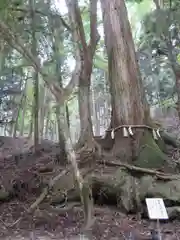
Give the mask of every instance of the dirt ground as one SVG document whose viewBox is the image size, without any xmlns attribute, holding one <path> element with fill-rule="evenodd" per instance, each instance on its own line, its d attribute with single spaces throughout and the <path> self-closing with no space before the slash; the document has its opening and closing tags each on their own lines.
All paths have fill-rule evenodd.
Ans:
<svg viewBox="0 0 180 240">
<path fill-rule="evenodd" d="M 13 202 L 2 204 L 0 207 L 1 216 L 0 217 L 1 224 L 0 225 L 0 239 L 29 239 L 33 240 L 38 239 L 50 240 L 51 239 L 84 239 L 79 234 L 83 235 L 81 229 L 83 218 L 83 212 L 79 208 L 63 213 L 58 213 L 58 209 L 55 211 L 51 211 L 47 209 L 37 211 L 32 215 L 25 215 L 25 218 L 22 220 L 14 227 L 7 228 L 3 223 L 10 224 L 20 217 L 21 213 L 28 207 L 28 203 L 13 201 Z M 144 220 L 138 221 L 134 215 L 126 216 L 119 212 L 115 208 L 111 208 L 107 206 L 97 207 L 96 205 L 95 210 L 95 215 L 96 219 L 92 229 L 85 233 L 88 239 L 107 239 L 111 240 L 120 239 L 131 239 L 127 236 L 131 231 L 136 239 L 152 239 L 150 235 L 150 230 L 156 228 L 156 223 L 149 220 Z M 180 235 L 180 223 L 175 221 L 176 222 L 171 222 L 161 223 L 162 239 L 179 239 Z"/>
<path fill-rule="evenodd" d="M 44 240 L 57 239 L 86 239 L 81 236 L 86 235 L 90 239 L 105 239 L 109 240 L 122 239 L 132 239 L 136 240 L 145 239 L 151 239 L 150 231 L 156 227 L 156 223 L 149 220 L 138 220 L 137 216 L 133 215 L 128 216 L 118 211 L 115 207 L 105 206 L 95 206 L 95 223 L 89 231 L 85 233 L 81 231 L 83 223 L 83 210 L 79 207 L 75 207 L 71 210 L 62 212 L 62 209 L 54 208 L 47 206 L 43 208 L 43 205 L 31 214 L 26 213 L 26 211 L 35 200 L 37 196 L 30 194 L 21 199 L 16 199 L 9 202 L 1 203 L 0 206 L 0 239 L 14 239 L 12 240 L 21 239 L 27 239 L 36 240 L 40 239 Z M 14 139 L 1 137 L 0 141 L 4 143 L 0 147 L 1 156 L 0 157 L 0 164 L 1 176 L 11 179 L 12 174 L 19 174 L 14 170 L 17 170 L 17 166 L 13 169 L 14 162 L 12 162 L 11 155 L 24 151 L 32 147 L 32 143 L 24 139 Z M 175 221 L 173 222 L 167 222 L 161 223 L 162 239 L 180 239 L 180 222 Z M 29 169 L 33 166 L 27 164 L 31 163 L 35 165 L 32 155 L 25 160 L 27 161 L 22 161 L 23 165 L 22 169 Z M 9 226 L 13 224 L 19 217 L 24 216 L 21 220 L 13 226 Z M 130 232 L 132 232 L 132 237 L 128 237 Z M 46 158 L 46 162 L 51 160 L 50 158 Z M 24 177 L 27 177 L 26 171 Z M 42 155 L 40 158 L 45 159 Z"/>
</svg>

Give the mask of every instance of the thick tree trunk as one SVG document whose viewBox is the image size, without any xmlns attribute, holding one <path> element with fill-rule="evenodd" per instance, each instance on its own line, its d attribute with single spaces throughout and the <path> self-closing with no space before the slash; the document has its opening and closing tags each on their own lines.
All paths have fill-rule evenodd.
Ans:
<svg viewBox="0 0 180 240">
<path fill-rule="evenodd" d="M 175 82 L 177 97 L 176 108 L 178 113 L 179 121 L 180 119 L 180 66 L 177 62 L 177 60 L 175 56 L 174 56 L 172 52 L 173 46 L 171 44 L 167 43 L 165 44 L 167 44 L 168 54 L 169 61 L 172 67 L 172 69 L 174 72 L 175 78 Z"/>
<path fill-rule="evenodd" d="M 34 73 L 34 143 L 35 151 L 37 150 L 39 142 L 39 88 L 38 73 Z"/>
<path fill-rule="evenodd" d="M 159 0 L 153 0 L 154 3 L 156 7 L 156 9 L 160 9 L 160 5 Z"/>
<path fill-rule="evenodd" d="M 48 108 L 46 118 L 45 132 L 45 138 L 48 139 L 49 137 L 49 132 L 50 118 L 50 111 Z"/>
<path fill-rule="evenodd" d="M 26 104 L 25 102 L 23 107 L 22 114 L 22 120 L 20 128 L 20 136 L 23 136 L 24 132 L 24 122 L 26 111 Z"/>
<path fill-rule="evenodd" d="M 93 83 L 92 84 L 92 92 L 91 90 L 92 98 L 92 102 L 91 107 L 92 105 L 91 109 L 93 117 L 94 132 L 95 136 L 100 136 L 100 127 L 99 112 L 99 104 L 98 100 L 100 99 L 96 98 L 96 96 L 95 87 Z M 93 80 L 92 82 L 94 82 Z"/>
<path fill-rule="evenodd" d="M 32 138 L 33 132 L 34 120 L 34 116 L 33 107 L 32 105 L 31 114 L 31 119 L 29 127 L 29 131 L 28 138 Z"/>
<path fill-rule="evenodd" d="M 180 119 L 180 67 L 177 67 L 173 66 L 173 68 L 175 76 L 176 82 L 176 87 L 177 99 L 176 108 L 178 113 L 179 121 Z"/>
<path fill-rule="evenodd" d="M 40 86 L 40 97 L 39 101 L 40 100 L 39 104 L 40 108 L 40 119 L 41 123 L 40 128 L 40 137 L 43 138 L 44 132 L 45 117 L 46 109 L 46 88 L 44 86 Z"/>
<path fill-rule="evenodd" d="M 39 139 L 39 76 L 38 71 L 35 70 L 33 74 L 34 86 L 34 143 L 35 153 L 38 149 Z M 31 49 L 32 53 L 36 58 L 38 57 L 37 46 L 37 35 L 35 30 L 36 28 L 36 19 L 35 12 L 36 2 L 32 0 L 29 0 L 29 4 L 31 11 L 31 18 L 32 36 L 32 45 Z"/>
<path fill-rule="evenodd" d="M 86 147 L 94 149 L 94 145 L 92 125 L 90 106 L 89 99 L 90 101 L 90 92 L 91 76 L 94 56 L 97 44 L 99 40 L 99 35 L 97 31 L 97 0 L 93 1 L 90 1 L 89 7 L 90 17 L 90 40 L 88 44 L 87 43 L 79 6 L 78 5 L 78 1 L 75 1 L 73 5 L 72 2 L 67 0 L 67 5 L 71 22 L 72 25 L 76 24 L 73 33 L 73 37 L 75 41 L 80 43 L 77 47 L 76 53 L 78 61 L 80 62 L 79 67 L 80 65 L 79 74 L 79 104 L 80 122 L 81 128 L 80 137 L 76 147 Z"/>
<path fill-rule="evenodd" d="M 100 109 L 98 99 L 95 103 L 94 110 L 95 111 L 94 114 L 95 114 L 94 118 L 95 130 L 95 134 L 96 136 L 100 136 L 100 128 L 101 126 L 99 114 L 100 114 Z"/>
<path fill-rule="evenodd" d="M 12 126 L 10 134 L 11 136 L 16 137 L 16 133 L 18 128 L 18 119 L 20 110 L 20 106 L 19 105 L 17 112 L 18 113 L 14 113 L 17 115 L 12 118 L 14 119 L 14 117 L 16 117 L 15 122 Z"/>
<path fill-rule="evenodd" d="M 81 126 L 80 136 L 78 144 L 81 148 L 82 147 L 86 144 L 91 144 L 93 136 L 92 121 L 91 117 L 90 102 L 90 79 L 80 79 L 78 94 L 79 109 L 80 121 L 80 128 Z"/>
<path fill-rule="evenodd" d="M 124 0 L 101 0 L 101 4 L 102 8 L 104 25 L 106 47 L 108 56 L 109 78 L 111 97 L 112 110 L 111 123 L 111 128 L 113 129 L 125 125 L 141 125 L 150 123 L 149 112 L 149 108 L 146 101 L 144 90 L 142 85 L 142 81 L 135 53 L 135 49 L 130 26 L 128 19 L 127 12 Z M 136 159 L 139 155 L 142 144 L 142 139 L 147 137 L 152 139 L 152 135 L 144 135 L 145 129 L 139 128 L 133 128 L 134 134 L 135 135 L 127 137 L 123 136 L 123 128 L 119 128 L 115 133 L 115 137 L 113 151 L 114 154 L 122 157 L 126 161 Z"/>
<path fill-rule="evenodd" d="M 60 121 L 61 117 L 61 110 L 59 106 L 57 106 L 56 109 L 56 117 L 57 121 L 58 133 L 58 138 L 60 149 L 61 155 L 62 153 L 61 157 L 63 156 L 64 163 L 67 163 L 67 157 L 66 146 L 65 137 L 63 132 L 61 120 Z M 62 162 L 62 159 L 61 160 Z"/>
</svg>

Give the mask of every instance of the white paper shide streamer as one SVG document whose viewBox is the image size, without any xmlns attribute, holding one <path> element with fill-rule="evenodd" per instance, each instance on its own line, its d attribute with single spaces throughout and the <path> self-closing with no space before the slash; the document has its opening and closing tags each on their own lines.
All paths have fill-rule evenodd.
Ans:
<svg viewBox="0 0 180 240">
<path fill-rule="evenodd" d="M 106 133 L 106 131 L 101 137 L 101 139 L 105 139 Z"/>
<path fill-rule="evenodd" d="M 153 137 L 156 141 L 158 138 L 155 130 L 153 128 L 152 133 L 153 133 Z"/>
<path fill-rule="evenodd" d="M 111 132 L 111 138 L 114 139 L 115 137 L 115 133 L 114 128 Z"/>
<path fill-rule="evenodd" d="M 127 127 L 123 127 L 123 135 L 124 137 L 128 137 L 129 135 L 128 136 L 128 132 L 126 128 Z"/>
<path fill-rule="evenodd" d="M 156 133 L 159 138 L 161 138 L 160 131 L 160 129 L 157 129 Z"/>
<path fill-rule="evenodd" d="M 132 136 L 134 135 L 132 129 L 131 125 L 128 129 L 129 134 Z"/>
</svg>

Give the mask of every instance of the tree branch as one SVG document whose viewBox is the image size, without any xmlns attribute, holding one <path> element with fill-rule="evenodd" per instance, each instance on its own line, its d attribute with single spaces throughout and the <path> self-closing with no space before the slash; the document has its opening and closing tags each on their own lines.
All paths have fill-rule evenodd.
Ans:
<svg viewBox="0 0 180 240">
<path fill-rule="evenodd" d="M 74 30 L 77 34 L 78 38 L 77 40 L 78 46 L 81 52 L 82 51 L 83 51 L 83 55 L 86 56 L 87 56 L 87 45 L 85 35 L 83 24 L 80 11 L 77 0 L 66 0 L 66 4 L 68 9 L 69 17 L 72 25 L 73 23 L 74 27 Z M 79 43 L 79 41 L 82 45 L 82 49 L 81 47 Z"/>
<path fill-rule="evenodd" d="M 47 13 L 43 13 L 45 12 L 38 10 L 33 11 L 37 14 L 39 14 L 45 16 L 59 17 L 62 23 L 67 30 L 71 32 L 72 30 L 71 28 L 66 22 L 61 15 L 62 14 L 57 13 L 59 14 L 53 13 L 49 11 Z M 9 11 L 13 11 L 26 13 L 30 13 L 30 9 L 20 8 L 15 8 L 11 7 L 7 9 L 11 10 Z"/>
<path fill-rule="evenodd" d="M 154 3 L 156 7 L 156 9 L 160 9 L 160 5 L 158 0 L 153 0 Z"/>
<path fill-rule="evenodd" d="M 70 96 L 71 93 L 75 90 L 74 88 L 78 85 L 79 81 L 80 74 L 81 68 L 81 62 L 79 58 L 79 56 L 77 56 L 76 59 L 76 63 L 75 68 L 72 74 L 71 80 L 70 81 L 64 90 L 64 95 L 66 96 Z"/>
<path fill-rule="evenodd" d="M 95 50 L 98 42 L 100 38 L 100 36 L 97 29 L 97 0 L 90 0 L 90 41 L 88 45 L 88 47 L 92 57 L 94 56 Z"/>
<path fill-rule="evenodd" d="M 67 99 L 69 95 L 66 94 L 71 94 L 74 89 L 74 86 L 78 83 L 80 67 L 79 58 L 79 54 L 76 56 L 78 60 L 75 62 L 77 62 L 74 73 L 73 72 L 72 78 L 70 82 L 65 89 L 61 88 L 58 84 L 57 79 L 57 77 L 53 77 L 48 75 L 44 73 L 38 60 L 33 55 L 29 49 L 20 37 L 11 30 L 11 28 L 2 21 L 0 21 L 0 28 L 1 38 L 3 38 L 11 47 L 15 49 L 26 58 L 30 62 L 30 66 L 31 66 L 42 75 L 44 81 L 46 85 L 50 90 L 55 97 L 57 101 L 62 103 Z"/>
<path fill-rule="evenodd" d="M 151 175 L 155 175 L 158 179 L 169 180 L 175 180 L 180 178 L 179 175 L 169 173 L 165 173 L 157 170 L 156 169 L 152 169 L 144 168 L 139 167 L 128 164 L 123 163 L 119 162 L 110 161 L 98 160 L 97 163 L 102 164 L 108 166 L 120 167 L 125 168 L 129 171 L 132 172 L 138 172 L 143 174 L 145 173 Z"/>
</svg>

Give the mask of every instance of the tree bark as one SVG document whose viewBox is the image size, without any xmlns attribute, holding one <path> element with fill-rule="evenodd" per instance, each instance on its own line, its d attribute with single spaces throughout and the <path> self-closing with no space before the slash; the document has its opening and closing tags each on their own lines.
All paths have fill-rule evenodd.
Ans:
<svg viewBox="0 0 180 240">
<path fill-rule="evenodd" d="M 31 114 L 31 119 L 29 127 L 29 131 L 28 138 L 32 138 L 33 132 L 34 120 L 34 116 L 33 107 L 32 105 Z"/>
<path fill-rule="evenodd" d="M 124 0 L 101 0 L 105 37 L 105 41 L 108 57 L 109 79 L 111 98 L 112 109 L 111 120 L 111 124 L 110 128 L 114 129 L 115 128 L 125 124 L 129 125 L 150 124 L 149 109 L 146 99 L 144 90 L 142 85 L 142 81 L 135 53 L 135 49 L 130 26 L 128 19 L 126 6 Z M 113 153 L 121 157 L 125 160 L 129 160 L 136 159 L 139 154 L 145 130 L 136 128 L 133 136 L 125 137 L 123 135 L 123 128 L 119 128 L 115 133 L 115 137 L 113 149 Z M 147 136 L 153 140 L 151 135 Z"/>
<path fill-rule="evenodd" d="M 80 137 L 78 143 L 79 147 L 82 147 L 87 144 L 87 146 L 91 146 L 92 138 L 93 140 L 93 132 L 91 115 L 90 102 L 90 77 L 88 82 L 87 77 L 86 80 L 84 79 L 80 79 L 80 83 L 78 93 L 79 112 L 80 118 Z M 87 85 L 84 84 L 84 80 L 87 82 Z"/>
<path fill-rule="evenodd" d="M 35 151 L 39 150 L 38 149 L 39 139 L 39 75 L 37 70 L 35 70 L 33 75 L 34 83 L 34 143 Z M 34 0 L 29 0 L 29 3 L 31 11 L 31 21 L 32 29 L 32 54 L 37 58 L 38 58 L 37 45 L 37 44 L 36 27 L 35 9 L 36 1 Z"/>
<path fill-rule="evenodd" d="M 62 129 L 62 124 L 61 120 L 62 116 L 63 115 L 65 114 L 61 112 L 61 107 L 57 106 L 56 109 L 56 117 L 57 121 L 58 133 L 58 139 L 60 148 L 61 156 L 60 154 L 61 158 L 63 158 L 64 164 L 67 164 L 67 160 L 68 160 L 67 156 L 66 147 L 66 143 L 64 133 Z M 60 160 L 62 161 L 62 159 Z"/>
<path fill-rule="evenodd" d="M 46 103 L 46 94 L 47 88 L 46 90 L 45 86 L 40 86 L 40 95 L 39 100 L 40 100 L 39 104 L 40 108 L 40 119 L 41 123 L 40 130 L 40 135 L 41 139 L 43 138 L 44 134 L 44 128 L 45 120 L 46 106 L 47 108 Z"/>
<path fill-rule="evenodd" d="M 171 40 L 170 38 L 168 42 L 166 42 L 168 53 L 168 55 L 169 61 L 172 67 L 172 69 L 174 73 L 175 79 L 175 83 L 177 96 L 176 109 L 178 113 L 179 120 L 180 122 L 180 66 L 177 62 L 177 60 L 175 56 L 173 54 L 173 47 L 171 41 Z"/>
<path fill-rule="evenodd" d="M 177 100 L 176 104 L 176 108 L 178 113 L 179 120 L 180 122 L 180 67 L 173 66 L 173 68 L 172 66 L 175 75 L 176 85 Z"/>
<path fill-rule="evenodd" d="M 64 61 L 64 57 L 59 53 L 64 51 L 64 44 L 63 46 L 64 40 L 64 27 L 62 26 L 57 28 L 56 26 L 56 22 L 52 22 L 54 21 L 51 22 L 52 26 L 53 40 L 52 38 L 54 53 L 54 57 L 56 61 L 56 69 L 55 67 L 56 74 L 58 77 L 58 81 L 59 85 L 62 89 L 63 86 L 62 75 L 62 68 Z M 57 100 L 56 111 L 56 117 L 58 129 L 58 137 L 59 145 L 61 150 L 61 154 L 59 158 L 63 158 L 65 164 L 66 162 L 67 164 L 67 158 L 66 145 L 65 138 L 63 130 L 63 125 L 62 120 L 65 114 L 65 112 L 63 108 L 63 105 L 57 103 L 59 102 Z M 54 25 L 54 29 L 53 27 Z"/>
<path fill-rule="evenodd" d="M 80 117 L 80 125 L 81 129 L 80 136 L 77 147 L 93 147 L 93 134 L 91 114 L 90 107 L 90 92 L 91 76 L 93 64 L 93 59 L 98 40 L 99 40 L 99 35 L 97 31 L 97 0 L 93 1 L 90 1 L 90 41 L 87 45 L 84 29 L 82 20 L 79 5 L 78 7 L 78 2 L 79 1 L 75 0 L 73 4 L 72 1 L 66 0 L 67 5 L 71 22 L 75 27 L 73 33 L 74 42 L 78 43 L 78 50 L 77 54 L 79 55 L 80 67 L 79 85 L 78 92 L 79 111 Z"/>
<path fill-rule="evenodd" d="M 160 5 L 159 0 L 153 0 L 154 3 L 156 7 L 156 9 L 160 9 Z"/>
<path fill-rule="evenodd" d="M 48 139 L 49 137 L 49 132 L 50 118 L 50 111 L 48 106 L 46 118 L 45 131 L 45 138 Z"/>
<path fill-rule="evenodd" d="M 26 111 L 26 99 L 25 97 L 25 101 L 23 105 L 22 114 L 22 120 L 20 128 L 20 136 L 23 136 L 24 132 L 24 122 Z"/>
</svg>

